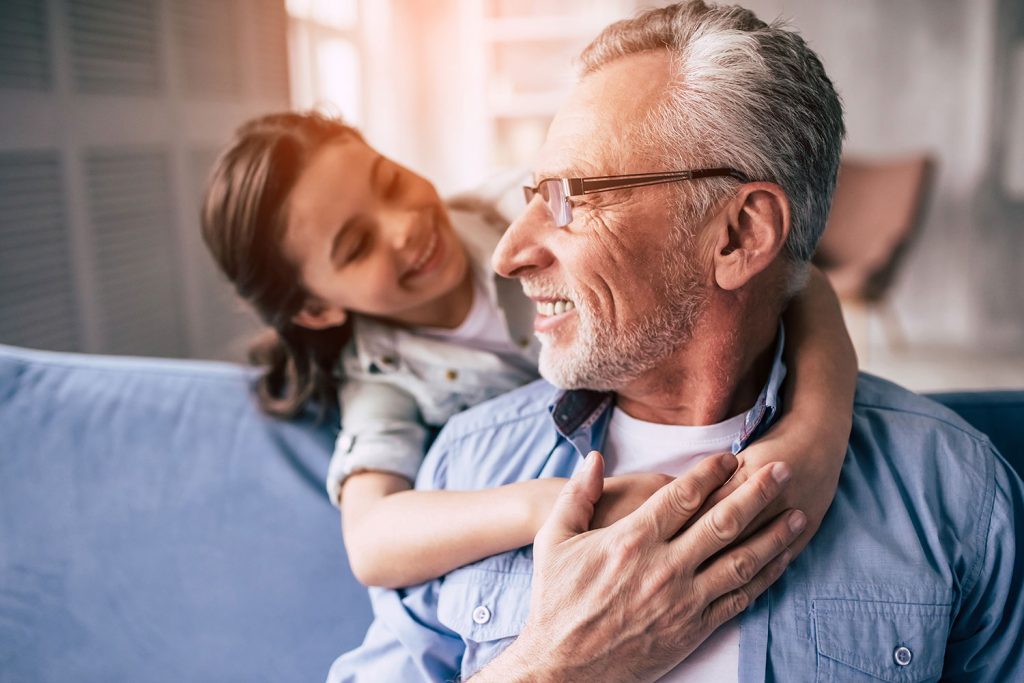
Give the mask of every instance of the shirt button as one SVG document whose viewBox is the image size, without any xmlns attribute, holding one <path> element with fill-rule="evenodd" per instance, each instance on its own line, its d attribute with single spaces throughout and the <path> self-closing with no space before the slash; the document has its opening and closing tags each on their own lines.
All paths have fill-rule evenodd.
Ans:
<svg viewBox="0 0 1024 683">
<path fill-rule="evenodd" d="M 913 656 L 912 651 L 908 648 L 904 646 L 897 647 L 893 654 L 894 659 L 897 665 L 901 667 L 904 667 L 910 664 Z"/>
<path fill-rule="evenodd" d="M 473 621 L 479 625 L 487 624 L 491 618 L 491 611 L 485 606 L 481 605 L 476 607 L 473 611 L 472 615 Z"/>
<path fill-rule="evenodd" d="M 383 365 L 387 366 L 391 366 L 395 365 L 396 361 L 395 357 L 388 355 L 384 355 L 380 360 Z"/>
<path fill-rule="evenodd" d="M 458 376 L 458 372 L 454 369 L 450 369 L 446 371 L 445 376 L 447 380 L 452 381 L 456 380 Z"/>
<path fill-rule="evenodd" d="M 530 339 L 527 337 L 523 337 L 518 340 L 519 345 L 523 348 L 527 348 L 528 347 L 530 343 Z"/>
</svg>

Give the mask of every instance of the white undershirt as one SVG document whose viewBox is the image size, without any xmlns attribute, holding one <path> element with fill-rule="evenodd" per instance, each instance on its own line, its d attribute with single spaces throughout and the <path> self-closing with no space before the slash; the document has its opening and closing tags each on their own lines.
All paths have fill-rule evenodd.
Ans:
<svg viewBox="0 0 1024 683">
<path fill-rule="evenodd" d="M 463 346 L 487 351 L 499 354 L 517 354 L 521 352 L 511 339 L 496 302 L 492 300 L 484 286 L 474 274 L 473 281 L 473 299 L 470 311 L 462 323 L 454 329 L 435 327 L 421 327 L 415 328 L 418 334 Z"/>
<path fill-rule="evenodd" d="M 739 438 L 744 427 L 745 413 L 714 425 L 702 426 L 684 426 L 650 423 L 631 417 L 616 407 L 612 412 L 603 451 L 608 476 L 644 472 L 657 472 L 677 476 L 686 471 L 707 456 L 731 450 L 733 443 Z M 660 679 L 664 682 L 699 681 L 729 682 L 738 680 L 740 629 L 738 617 L 723 625 L 685 660 Z"/>
</svg>

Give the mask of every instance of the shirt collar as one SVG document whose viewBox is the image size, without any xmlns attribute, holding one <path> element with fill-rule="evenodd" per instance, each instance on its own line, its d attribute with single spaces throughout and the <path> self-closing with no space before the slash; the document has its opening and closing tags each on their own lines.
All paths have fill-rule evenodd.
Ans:
<svg viewBox="0 0 1024 683">
<path fill-rule="evenodd" d="M 548 407 L 556 429 L 561 435 L 574 444 L 580 455 L 584 456 L 595 447 L 601 447 L 614 402 L 612 393 L 582 390 L 564 390 L 557 393 Z M 746 414 L 742 434 L 732 443 L 732 452 L 736 454 L 769 429 L 778 417 L 780 405 L 779 393 L 786 374 L 786 368 L 782 357 L 785 343 L 784 328 L 780 320 L 772 366 L 769 376 L 754 405 Z"/>
</svg>

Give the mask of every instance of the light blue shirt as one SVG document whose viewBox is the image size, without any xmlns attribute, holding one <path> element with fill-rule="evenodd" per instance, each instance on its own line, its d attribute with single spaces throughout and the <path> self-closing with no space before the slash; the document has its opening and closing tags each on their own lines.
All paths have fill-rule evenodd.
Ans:
<svg viewBox="0 0 1024 683">
<path fill-rule="evenodd" d="M 1024 486 L 986 438 L 947 409 L 878 378 L 862 375 L 858 385 L 850 442 L 836 498 L 816 536 L 781 579 L 741 616 L 739 680 L 938 681 L 1024 681 L 1024 648 L 1020 642 L 1024 617 L 1024 553 L 1015 548 L 1016 528 L 1024 515 Z M 533 547 L 526 547 L 462 567 L 440 579 L 407 589 L 370 591 L 376 616 L 361 647 L 338 658 L 329 673 L 328 681 L 397 681 L 466 679 L 488 663 L 515 639 L 528 617 Z M 560 392 L 541 380 L 455 416 L 441 433 L 425 461 L 416 485 L 424 489 L 480 489 L 532 478 L 571 476 L 587 452 L 601 447 L 613 403 L 610 395 L 587 391 Z M 772 380 L 749 415 L 744 442 L 757 437 L 774 419 L 776 381 Z M 772 378 L 780 379 L 778 357 Z"/>
</svg>

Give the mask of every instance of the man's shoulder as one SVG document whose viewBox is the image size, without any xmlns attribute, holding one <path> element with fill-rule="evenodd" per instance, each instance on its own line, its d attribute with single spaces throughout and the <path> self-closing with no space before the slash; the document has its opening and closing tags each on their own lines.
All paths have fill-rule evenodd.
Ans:
<svg viewBox="0 0 1024 683">
<path fill-rule="evenodd" d="M 444 487 L 457 489 L 492 486 L 532 477 L 545 456 L 550 452 L 559 437 L 550 416 L 549 407 L 559 390 L 543 380 L 536 381 L 470 408 L 452 417 L 443 428 L 428 453 L 417 482 L 417 487 L 428 488 Z"/>
<path fill-rule="evenodd" d="M 964 500 L 978 506 L 990 500 L 997 481 L 1016 476 L 997 452 L 988 438 L 947 407 L 881 378 L 861 374 L 854 403 L 853 423 L 844 475 L 876 489 L 889 483 L 897 485 L 894 489 L 908 492 L 905 502 L 937 510 L 965 507 Z"/>
<path fill-rule="evenodd" d="M 914 443 L 939 437 L 970 443 L 983 450 L 993 450 L 988 437 L 973 427 L 953 411 L 932 399 L 913 392 L 890 381 L 862 372 L 859 377 L 854 403 L 854 430 L 862 429 L 884 430 L 886 437 L 902 443 Z M 891 430 L 898 427 L 901 431 L 896 432 Z"/>
<path fill-rule="evenodd" d="M 511 423 L 534 420 L 547 417 L 549 413 L 549 406 L 560 390 L 541 378 L 476 405 L 452 417 L 447 424 L 444 430 L 449 438 L 457 438 L 481 431 L 500 429 Z"/>
</svg>

